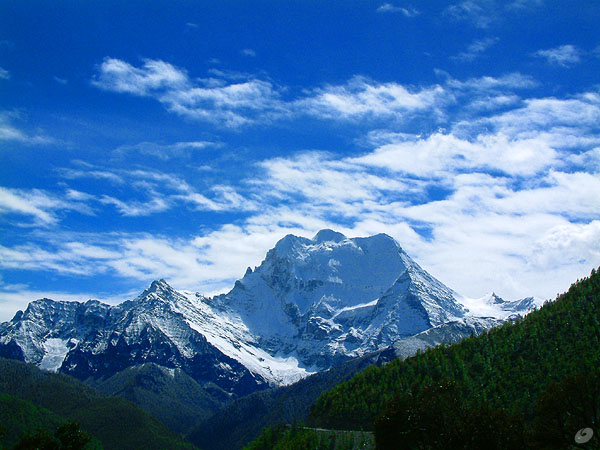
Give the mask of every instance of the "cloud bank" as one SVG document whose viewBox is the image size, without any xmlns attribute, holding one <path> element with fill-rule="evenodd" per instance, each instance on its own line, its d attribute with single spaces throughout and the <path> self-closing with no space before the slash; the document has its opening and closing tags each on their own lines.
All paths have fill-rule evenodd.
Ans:
<svg viewBox="0 0 600 450">
<path fill-rule="evenodd" d="M 353 237 L 382 232 L 392 235 L 426 270 L 466 296 L 478 297 L 492 290 L 509 299 L 533 295 L 548 299 L 600 264 L 600 93 L 591 90 L 566 97 L 538 97 L 530 93 L 539 84 L 530 77 L 517 73 L 459 80 L 446 75 L 439 84 L 412 86 L 355 76 L 342 83 L 318 86 L 297 93 L 267 80 L 195 79 L 184 70 L 162 61 L 146 60 L 138 67 L 116 59 L 104 59 L 92 83 L 103 90 L 157 100 L 173 113 L 205 120 L 220 120 L 224 126 L 242 125 L 269 126 L 309 117 L 322 122 L 363 127 L 359 150 L 350 155 L 330 149 L 304 151 L 259 159 L 236 172 L 236 177 L 201 179 L 169 170 L 169 166 L 124 167 L 120 159 L 130 154 L 150 155 L 162 161 L 179 161 L 216 146 L 221 153 L 230 151 L 226 142 L 192 141 L 165 143 L 144 142 L 116 148 L 104 164 L 75 163 L 55 171 L 63 190 L 0 189 L 0 217 L 20 227 L 34 227 L 37 231 L 28 241 L 0 247 L 0 265 L 3 269 L 41 271 L 76 277 L 103 275 L 147 283 L 154 278 L 165 278 L 177 287 L 211 294 L 229 289 L 249 265 L 258 265 L 268 249 L 289 232 L 309 237 L 326 226 Z M 212 226 L 182 235 L 153 232 L 119 231 L 73 232 L 61 227 L 64 220 L 74 214 L 134 220 L 169 215 L 183 221 L 198 220 L 199 214 L 216 215 Z M 415 131 L 413 118 L 428 126 Z M 19 289 L 0 288 L 17 296 Z M 214 168 L 209 165 L 202 173 L 209 176 Z M 84 188 L 93 179 L 95 191 Z"/>
</svg>

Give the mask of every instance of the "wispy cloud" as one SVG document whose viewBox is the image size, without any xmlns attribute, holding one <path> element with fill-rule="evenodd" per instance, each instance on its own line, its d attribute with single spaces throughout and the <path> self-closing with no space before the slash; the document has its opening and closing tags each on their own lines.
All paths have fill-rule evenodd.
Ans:
<svg viewBox="0 0 600 450">
<path fill-rule="evenodd" d="M 414 17 L 420 14 L 420 12 L 414 8 L 407 8 L 394 5 L 390 3 L 385 3 L 378 7 L 376 11 L 380 13 L 400 13 L 409 18 Z"/>
<path fill-rule="evenodd" d="M 506 8 L 510 10 L 511 9 L 516 10 L 531 9 L 543 6 L 545 0 L 513 0 L 512 2 L 508 2 Z"/>
<path fill-rule="evenodd" d="M 156 213 L 165 211 L 171 207 L 168 201 L 160 195 L 155 192 L 149 192 L 150 200 L 144 202 L 135 200 L 124 201 L 108 195 L 104 195 L 99 199 L 100 203 L 107 205 L 113 205 L 123 216 L 136 217 L 152 215 Z"/>
<path fill-rule="evenodd" d="M 256 57 L 256 51 L 252 49 L 248 48 L 241 50 L 241 54 L 244 56 L 251 57 Z"/>
<path fill-rule="evenodd" d="M 0 79 L 7 80 L 11 78 L 11 75 L 9 71 L 1 67 L 0 68 Z"/>
<path fill-rule="evenodd" d="M 431 124 L 444 121 L 449 110 L 456 102 L 458 97 L 471 96 L 472 107 L 483 111 L 515 103 L 519 100 L 512 91 L 534 87 L 537 83 L 529 77 L 516 73 L 495 77 L 485 77 L 460 81 L 447 76 L 443 83 L 426 86 L 413 86 L 392 82 L 381 82 L 362 76 L 354 76 L 344 83 L 319 86 L 297 92 L 240 72 L 228 72 L 212 69 L 208 79 L 191 79 L 185 71 L 165 62 L 146 60 L 142 67 L 135 67 L 123 61 L 106 58 L 93 82 L 102 89 L 153 98 L 163 104 L 167 110 L 185 117 L 210 122 L 227 127 L 241 127 L 252 124 L 269 125 L 275 121 L 294 120 L 307 115 L 323 120 L 348 121 L 364 120 L 387 121 L 395 123 L 409 122 L 417 117 Z M 496 40 L 491 39 L 474 42 L 471 49 L 474 53 L 483 51 Z M 157 157 L 160 152 L 156 145 L 140 144 L 139 148 L 151 152 Z M 172 152 L 177 146 L 168 148 L 166 153 Z"/>
<path fill-rule="evenodd" d="M 170 144 L 161 144 L 153 142 L 142 142 L 131 145 L 122 145 L 113 151 L 113 155 L 117 157 L 125 157 L 132 153 L 136 153 L 157 158 L 164 161 L 174 158 L 189 158 L 193 152 L 204 151 L 211 148 L 218 148 L 223 144 L 209 141 L 188 141 L 186 142 L 177 142 Z"/>
<path fill-rule="evenodd" d="M 498 38 L 493 38 L 490 37 L 476 40 L 469 45 L 465 51 L 458 54 L 453 59 L 464 62 L 470 62 L 483 55 L 485 51 L 495 44 L 498 40 Z"/>
<path fill-rule="evenodd" d="M 581 50 L 573 45 L 567 44 L 552 49 L 540 50 L 534 53 L 534 56 L 546 59 L 547 63 L 567 67 L 568 67 L 578 63 L 581 61 Z"/>
<path fill-rule="evenodd" d="M 29 217 L 33 219 L 33 224 L 40 226 L 48 226 L 56 224 L 58 220 L 57 214 L 59 211 L 70 210 L 76 211 L 83 214 L 92 215 L 94 214 L 93 210 L 86 204 L 75 199 L 69 200 L 60 197 L 38 189 L 29 190 L 0 187 L 0 215 L 16 215 Z M 21 223 L 21 225 L 30 225 L 27 223 Z"/>
<path fill-rule="evenodd" d="M 49 271 L 68 276 L 96 276 L 102 274 L 111 274 L 130 279 L 140 280 L 144 283 L 163 277 L 180 288 L 198 288 L 199 280 L 206 294 L 232 287 L 234 280 L 242 274 L 248 264 L 258 264 L 264 255 L 262 251 L 265 245 L 273 246 L 285 229 L 277 227 L 269 231 L 264 227 L 249 226 L 246 230 L 236 226 L 229 225 L 209 235 L 182 239 L 144 233 L 102 233 L 56 234 L 35 245 L 31 244 L 9 248 L 0 245 L 0 266 L 6 269 L 23 269 Z M 251 231 L 260 229 L 261 236 Z"/>
<path fill-rule="evenodd" d="M 104 180 L 110 183 L 103 189 L 97 186 L 97 190 L 107 193 L 92 195 L 72 189 L 68 191 L 68 197 L 84 200 L 90 203 L 97 203 L 114 207 L 120 215 L 131 217 L 147 216 L 167 211 L 177 206 L 188 206 L 196 210 L 221 212 L 228 211 L 248 211 L 257 209 L 256 202 L 240 194 L 236 188 L 225 184 L 217 184 L 209 187 L 200 192 L 181 177 L 152 169 L 140 169 L 132 170 L 89 166 L 83 169 L 62 169 L 58 171 L 59 175 L 66 179 L 74 180 L 87 178 Z M 126 198 L 118 198 L 112 193 L 114 184 L 128 186 Z"/>
<path fill-rule="evenodd" d="M 482 0 L 478 1 L 466 0 L 460 3 L 450 6 L 445 10 L 446 14 L 455 19 L 467 21 L 472 23 L 479 28 L 487 28 L 493 22 L 497 20 L 499 12 L 494 0 Z"/>
<path fill-rule="evenodd" d="M 254 115 L 259 114 L 264 118 L 281 111 L 279 94 L 271 82 L 254 79 L 232 83 L 219 79 L 197 80 L 190 79 L 185 71 L 161 60 L 144 60 L 142 67 L 136 67 L 124 61 L 113 58 L 106 58 L 98 68 L 98 72 L 91 84 L 104 90 L 154 98 L 160 102 L 170 111 L 189 118 L 211 122 L 231 127 L 251 124 L 255 120 Z"/>
<path fill-rule="evenodd" d="M 445 8 L 444 14 L 456 20 L 463 21 L 470 23 L 478 28 L 485 29 L 492 25 L 500 23 L 508 14 L 515 14 L 533 10 L 542 6 L 545 0 L 519 0 L 509 1 L 487 0 L 465 0 Z"/>
<path fill-rule="evenodd" d="M 13 141 L 31 145 L 48 145 L 56 142 L 54 138 L 40 134 L 31 134 L 19 128 L 11 121 L 11 116 L 14 114 L 0 111 L 0 141 Z"/>
</svg>

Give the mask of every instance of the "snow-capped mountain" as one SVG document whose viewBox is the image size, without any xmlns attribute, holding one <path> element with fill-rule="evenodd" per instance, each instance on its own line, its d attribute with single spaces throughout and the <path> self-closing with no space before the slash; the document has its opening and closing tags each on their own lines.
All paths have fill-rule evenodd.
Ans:
<svg viewBox="0 0 600 450">
<path fill-rule="evenodd" d="M 81 379 L 111 376 L 129 367 L 148 362 L 153 362 L 165 367 L 181 369 L 203 384 L 212 383 L 227 392 L 242 395 L 267 385 L 266 380 L 256 375 L 235 359 L 226 355 L 207 341 L 205 337 L 189 326 L 180 311 L 188 307 L 189 300 L 162 280 L 155 282 L 136 299 L 113 307 L 91 300 L 84 303 L 74 302 L 59 302 L 47 299 L 38 300 L 31 303 L 24 313 L 18 313 L 10 322 L 0 325 L 0 355 L 35 363 L 42 368 L 69 374 Z"/>
<path fill-rule="evenodd" d="M 531 299 L 508 303 L 494 295 L 476 302 L 462 297 L 431 276 L 406 254 L 395 240 L 384 234 L 363 238 L 349 238 L 330 230 L 322 230 L 312 239 L 289 235 L 280 240 L 259 266 L 248 270 L 229 293 L 209 298 L 196 293 L 175 290 L 163 280 L 156 281 L 136 299 L 113 307 L 91 300 L 84 303 L 56 301 L 45 299 L 32 302 L 25 312 L 18 312 L 11 321 L 0 325 L 0 355 L 32 362 L 43 368 L 73 375 L 81 379 L 105 378 L 132 366 L 150 362 L 169 368 L 179 368 L 199 382 L 237 396 L 271 385 L 289 384 L 313 372 L 326 369 L 339 362 L 402 342 L 411 347 L 454 340 L 529 311 L 536 303 Z"/>
<path fill-rule="evenodd" d="M 248 271 L 229 293 L 213 299 L 220 307 L 239 318 L 258 339 L 258 344 L 272 355 L 295 357 L 301 366 L 313 371 L 325 369 L 342 360 L 384 347 L 400 338 L 410 336 L 442 323 L 465 315 L 464 308 L 455 301 L 457 294 L 429 275 L 414 262 L 391 237 L 381 234 L 367 238 L 348 239 L 344 235 L 328 230 L 322 230 L 312 240 L 289 235 L 278 242 L 259 267 Z"/>
</svg>

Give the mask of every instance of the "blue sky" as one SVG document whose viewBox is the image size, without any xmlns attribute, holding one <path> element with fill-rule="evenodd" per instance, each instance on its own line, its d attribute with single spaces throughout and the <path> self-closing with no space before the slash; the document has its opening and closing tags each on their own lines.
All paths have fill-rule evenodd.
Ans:
<svg viewBox="0 0 600 450">
<path fill-rule="evenodd" d="M 435 1 L 305 1 L 207 1 L 1 2 L 0 7 L 0 319 L 5 320 L 35 298 L 79 299 L 98 298 L 114 303 L 134 296 L 154 279 L 164 278 L 176 287 L 210 294 L 227 290 L 248 266 L 258 265 L 269 248 L 288 232 L 310 237 L 324 226 L 358 237 L 383 232 L 390 234 L 427 270 L 461 294 L 476 298 L 492 291 L 508 299 L 528 296 L 553 297 L 600 263 L 600 5 L 597 1 L 495 0 L 443 2 Z"/>
</svg>

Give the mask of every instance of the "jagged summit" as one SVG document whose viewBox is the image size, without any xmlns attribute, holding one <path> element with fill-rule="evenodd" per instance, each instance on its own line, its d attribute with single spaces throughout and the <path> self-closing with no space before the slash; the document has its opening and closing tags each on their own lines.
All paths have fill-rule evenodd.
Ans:
<svg viewBox="0 0 600 450">
<path fill-rule="evenodd" d="M 161 279 L 159 280 L 154 280 L 147 289 L 143 291 L 143 293 L 137 298 L 141 298 L 148 295 L 153 293 L 156 294 L 172 292 L 176 292 L 174 288 L 170 286 L 166 280 Z"/>
<path fill-rule="evenodd" d="M 501 298 L 494 293 L 496 292 L 492 292 L 489 297 L 489 302 L 493 304 L 501 304 L 506 302 Z"/>
<path fill-rule="evenodd" d="M 209 298 L 196 293 L 175 290 L 163 279 L 154 281 L 134 300 L 110 307 L 97 301 L 79 302 L 61 302 L 45 299 L 33 302 L 10 322 L 0 324 L 0 355 L 33 362 L 42 367 L 83 378 L 106 377 L 132 366 L 148 363 L 182 370 L 199 382 L 218 387 L 229 395 L 240 395 L 265 386 L 287 384 L 343 361 L 435 329 L 433 342 L 441 342 L 444 338 L 455 339 L 469 330 L 476 332 L 533 308 L 533 298 L 508 303 L 494 294 L 476 301 L 463 298 L 420 267 L 393 238 L 385 234 L 350 239 L 337 231 L 323 229 L 311 239 L 290 235 L 283 237 L 254 270 L 249 268 L 228 293 Z"/>
</svg>

